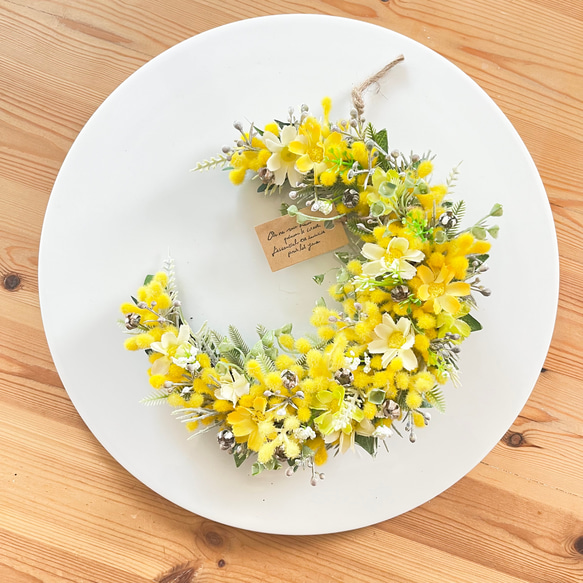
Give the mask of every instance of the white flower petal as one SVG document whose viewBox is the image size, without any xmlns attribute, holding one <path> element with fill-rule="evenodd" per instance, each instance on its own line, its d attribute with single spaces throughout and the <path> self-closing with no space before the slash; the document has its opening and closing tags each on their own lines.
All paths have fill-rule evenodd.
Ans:
<svg viewBox="0 0 583 583">
<path fill-rule="evenodd" d="M 274 172 L 280 169 L 282 165 L 282 160 L 280 155 L 276 153 L 273 153 L 267 161 L 266 166 L 270 171 Z"/>
<path fill-rule="evenodd" d="M 189 340 L 190 336 L 190 327 L 186 324 L 184 324 L 180 326 L 180 328 L 179 333 L 177 339 L 177 343 L 180 344 L 186 343 Z"/>
<path fill-rule="evenodd" d="M 287 173 L 289 182 L 292 187 L 296 187 L 303 179 L 303 175 L 293 166 L 288 166 Z"/>
<path fill-rule="evenodd" d="M 281 130 L 281 134 L 280 138 L 281 144 L 285 146 L 295 139 L 297 135 L 297 131 L 295 127 L 291 125 L 287 125 Z"/>
<path fill-rule="evenodd" d="M 396 327 L 398 331 L 400 331 L 406 338 L 410 333 L 411 325 L 411 321 L 407 318 L 401 317 L 397 323 Z"/>
<path fill-rule="evenodd" d="M 380 275 L 386 271 L 386 268 L 382 259 L 377 261 L 371 261 L 364 264 L 362 270 L 365 275 L 370 276 L 375 276 Z"/>
<path fill-rule="evenodd" d="M 386 252 L 384 248 L 380 246 L 373 243 L 365 243 L 362 248 L 362 255 L 368 259 L 375 260 L 379 260 L 384 257 L 385 253 Z"/>
<path fill-rule="evenodd" d="M 368 348 L 369 352 L 375 354 L 384 353 L 388 349 L 388 345 L 385 339 L 377 339 L 372 341 L 368 344 Z"/>
<path fill-rule="evenodd" d="M 389 364 L 395 357 L 398 353 L 397 349 L 389 349 L 383 354 L 382 359 L 382 363 L 383 368 L 386 368 Z M 415 360 L 415 366 L 416 364 L 416 358 Z"/>
<path fill-rule="evenodd" d="M 275 170 L 273 170 L 274 174 L 274 182 L 276 185 L 281 186 L 284 182 L 287 175 L 287 170 L 285 166 L 282 166 Z"/>
<path fill-rule="evenodd" d="M 386 325 L 391 327 L 393 330 L 396 329 L 396 324 L 392 318 L 388 313 L 384 313 L 382 319 L 382 323 Z"/>
<path fill-rule="evenodd" d="M 151 368 L 151 375 L 166 375 L 169 370 L 171 362 L 168 358 L 164 356 L 154 361 Z"/>
<path fill-rule="evenodd" d="M 417 359 L 414 353 L 411 349 L 400 350 L 399 355 L 403 362 L 403 366 L 406 370 L 410 371 L 417 368 L 418 364 Z"/>
</svg>

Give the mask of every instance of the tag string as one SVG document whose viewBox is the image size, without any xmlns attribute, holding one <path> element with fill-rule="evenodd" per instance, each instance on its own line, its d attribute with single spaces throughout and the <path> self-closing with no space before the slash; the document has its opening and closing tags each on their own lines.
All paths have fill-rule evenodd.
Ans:
<svg viewBox="0 0 583 583">
<path fill-rule="evenodd" d="M 400 55 L 376 73 L 357 86 L 352 89 L 352 98 L 353 104 L 358 113 L 359 118 L 364 114 L 364 103 L 363 94 L 370 86 L 377 83 L 395 66 L 404 60 L 404 55 Z"/>
</svg>

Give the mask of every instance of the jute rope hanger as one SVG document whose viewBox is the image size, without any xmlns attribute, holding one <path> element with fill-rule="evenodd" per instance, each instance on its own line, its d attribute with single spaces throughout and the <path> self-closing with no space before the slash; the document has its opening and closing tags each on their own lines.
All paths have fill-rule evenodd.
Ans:
<svg viewBox="0 0 583 583">
<path fill-rule="evenodd" d="M 359 118 L 364 114 L 364 103 L 363 94 L 370 86 L 379 82 L 384 76 L 389 71 L 395 66 L 404 60 L 404 55 L 400 55 L 376 73 L 357 86 L 352 89 L 352 98 L 353 104 L 358 113 Z"/>
</svg>

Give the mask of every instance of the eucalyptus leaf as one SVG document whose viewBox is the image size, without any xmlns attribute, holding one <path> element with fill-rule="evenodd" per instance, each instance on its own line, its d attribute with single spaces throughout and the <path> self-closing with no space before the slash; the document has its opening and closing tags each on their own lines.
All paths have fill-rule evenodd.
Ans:
<svg viewBox="0 0 583 583">
<path fill-rule="evenodd" d="M 446 242 L 447 238 L 447 236 L 445 232 L 441 230 L 438 230 L 434 231 L 434 241 L 436 244 L 440 244 Z"/>
<path fill-rule="evenodd" d="M 499 230 L 499 226 L 496 225 L 487 229 L 489 234 L 495 239 L 498 237 Z"/>
<path fill-rule="evenodd" d="M 471 228 L 471 234 L 477 239 L 482 240 L 486 239 L 487 233 L 486 229 L 483 227 L 477 226 L 475 226 Z"/>
<path fill-rule="evenodd" d="M 273 346 L 275 340 L 275 336 L 273 331 L 270 330 L 261 337 L 261 340 L 264 346 L 269 348 Z"/>
<path fill-rule="evenodd" d="M 293 327 L 291 323 L 288 323 L 279 329 L 279 332 L 282 334 L 290 334 L 292 330 L 292 326 Z"/>
<path fill-rule="evenodd" d="M 350 278 L 350 274 L 349 274 L 347 269 L 343 268 L 342 268 L 338 270 L 336 277 L 337 283 L 343 283 L 347 282 Z"/>
<path fill-rule="evenodd" d="M 154 275 L 150 275 L 152 274 L 146 276 L 143 285 L 145 286 L 151 283 L 151 282 L 154 278 Z"/>
<path fill-rule="evenodd" d="M 502 216 L 503 214 L 503 206 L 498 203 L 496 203 L 492 208 L 490 212 L 490 216 Z"/>
<path fill-rule="evenodd" d="M 371 215 L 377 217 L 382 215 L 386 212 L 387 208 L 385 204 L 381 201 L 375 201 L 370 208 L 370 211 Z"/>
<path fill-rule="evenodd" d="M 389 196 L 393 193 L 396 188 L 396 185 L 388 181 L 384 181 L 386 182 L 381 183 L 378 190 L 379 194 L 383 196 Z"/>
<path fill-rule="evenodd" d="M 385 399 L 386 394 L 384 390 L 382 389 L 374 389 L 372 390 L 371 390 L 368 396 L 368 400 L 372 403 L 376 405 L 382 404 Z"/>
</svg>

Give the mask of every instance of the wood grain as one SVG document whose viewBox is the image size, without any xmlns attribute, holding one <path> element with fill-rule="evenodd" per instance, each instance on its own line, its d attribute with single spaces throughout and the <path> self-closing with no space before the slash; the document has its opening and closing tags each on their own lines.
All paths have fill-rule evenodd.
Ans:
<svg viewBox="0 0 583 583">
<path fill-rule="evenodd" d="M 195 581 L 252 581 L 438 583 L 575 583 L 583 580 L 583 191 L 583 5 L 562 0 L 388 0 L 256 1 L 168 0 L 0 0 L 0 489 L 0 581 L 8 583 L 191 583 Z M 38 302 L 37 267 L 42 220 L 54 180 L 72 142 L 98 105 L 137 68 L 175 43 L 216 26 L 249 17 L 282 13 L 316 13 L 350 17 L 384 26 L 411 37 L 449 58 L 488 92 L 516 127 L 539 169 L 553 210 L 560 250 L 561 286 L 556 328 L 545 367 L 524 410 L 494 450 L 465 478 L 430 502 L 402 516 L 371 527 L 334 535 L 302 537 L 268 536 L 219 525 L 182 510 L 146 488 L 116 463 L 88 431 L 63 389 L 46 344 Z"/>
</svg>

